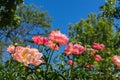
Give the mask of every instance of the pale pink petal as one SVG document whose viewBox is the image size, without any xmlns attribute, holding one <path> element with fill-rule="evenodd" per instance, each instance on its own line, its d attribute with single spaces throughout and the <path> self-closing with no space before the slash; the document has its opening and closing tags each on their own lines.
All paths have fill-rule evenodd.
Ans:
<svg viewBox="0 0 120 80">
<path fill-rule="evenodd" d="M 15 52 L 15 46 L 11 45 L 7 48 L 7 51 L 12 54 Z"/>
<path fill-rule="evenodd" d="M 12 54 L 12 57 L 19 62 L 23 62 L 22 58 L 17 54 Z"/>
<path fill-rule="evenodd" d="M 35 60 L 35 62 L 34 60 L 32 64 L 36 66 L 37 66 L 43 63 L 43 61 L 41 60 Z"/>
</svg>

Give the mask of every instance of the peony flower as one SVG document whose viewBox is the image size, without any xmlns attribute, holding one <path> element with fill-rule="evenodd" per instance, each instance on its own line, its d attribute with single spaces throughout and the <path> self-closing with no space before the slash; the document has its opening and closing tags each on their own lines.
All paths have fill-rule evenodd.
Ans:
<svg viewBox="0 0 120 80">
<path fill-rule="evenodd" d="M 18 53 L 22 53 L 20 52 L 25 48 L 21 46 L 17 46 L 15 49 L 15 53 L 20 54 Z M 29 47 L 28 46 L 28 48 L 29 48 Z"/>
<path fill-rule="evenodd" d="M 53 41 L 48 41 L 46 44 L 50 49 L 55 50 L 59 50 L 59 46 L 55 43 L 51 42 Z"/>
<path fill-rule="evenodd" d="M 95 54 L 94 59 L 99 62 L 100 60 L 101 62 L 101 58 L 102 59 L 100 55 L 96 55 Z"/>
<path fill-rule="evenodd" d="M 7 51 L 12 54 L 15 52 L 15 46 L 11 45 L 7 48 Z"/>
<path fill-rule="evenodd" d="M 41 64 L 42 62 L 43 64 L 43 61 L 39 59 L 44 55 L 42 53 L 38 53 L 40 52 L 36 49 L 35 48 L 31 48 L 28 55 L 26 55 L 26 59 L 29 64 L 32 64 L 36 66 Z"/>
<path fill-rule="evenodd" d="M 68 60 L 68 63 L 71 67 L 72 65 L 75 66 L 77 65 L 77 63 L 72 61 L 73 60 Z"/>
<path fill-rule="evenodd" d="M 15 52 L 16 53 L 12 54 L 13 58 L 17 60 L 19 62 L 21 62 L 26 66 L 30 65 L 28 64 L 32 64 L 36 66 L 37 66 L 43 63 L 43 61 L 39 59 L 44 55 L 41 53 L 40 54 L 38 50 L 34 48 L 26 47 L 17 46 L 15 50 Z"/>
<path fill-rule="evenodd" d="M 59 32 L 61 31 L 58 30 L 56 31 L 51 31 L 51 33 L 49 35 L 49 39 L 55 43 L 59 43 L 60 45 L 64 45 L 68 43 L 68 39 L 67 36 Z"/>
<path fill-rule="evenodd" d="M 19 62 L 23 62 L 22 57 L 21 59 L 20 54 L 16 53 L 11 55 L 13 56 L 12 57 Z"/>
<path fill-rule="evenodd" d="M 86 52 L 86 48 L 82 46 L 79 44 L 75 44 L 73 47 L 73 54 L 82 54 L 85 50 Z"/>
<path fill-rule="evenodd" d="M 73 44 L 71 43 L 70 42 L 66 48 L 65 48 L 64 52 L 67 56 L 72 55 L 73 51 Z"/>
<path fill-rule="evenodd" d="M 112 57 L 113 64 L 114 63 L 117 67 L 119 70 L 120 68 L 120 56 L 115 55 L 115 56 Z"/>
<path fill-rule="evenodd" d="M 101 50 L 104 50 L 105 46 L 104 44 L 93 43 L 92 47 L 93 45 L 93 48 L 103 51 Z"/>
<path fill-rule="evenodd" d="M 15 48 L 15 53 L 13 54 L 12 55 L 13 58 L 19 62 L 23 62 L 23 57 L 21 56 L 22 52 L 26 49 L 24 47 L 18 46 Z"/>
<path fill-rule="evenodd" d="M 37 36 L 33 36 L 32 39 L 34 42 L 35 43 L 41 45 L 42 43 L 42 45 L 47 43 L 48 41 L 49 40 L 45 37 Z"/>
</svg>

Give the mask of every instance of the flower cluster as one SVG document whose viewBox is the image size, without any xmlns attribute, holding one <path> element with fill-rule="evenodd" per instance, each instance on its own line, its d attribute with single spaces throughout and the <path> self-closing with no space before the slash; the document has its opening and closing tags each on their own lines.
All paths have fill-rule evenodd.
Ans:
<svg viewBox="0 0 120 80">
<path fill-rule="evenodd" d="M 25 66 L 28 66 L 30 64 L 37 66 L 45 62 L 44 61 L 39 59 L 44 55 L 41 53 L 40 54 L 38 50 L 34 48 L 30 48 L 29 46 L 27 47 L 18 46 L 16 47 L 12 45 L 10 45 L 7 50 L 10 54 L 11 52 L 12 57 L 19 62 L 24 63 Z M 68 40 L 67 36 L 63 34 L 58 30 L 54 31 L 50 31 L 52 32 L 50 33 L 48 38 L 40 36 L 33 36 L 32 39 L 34 43 L 40 45 L 44 45 L 48 46 L 51 50 L 59 50 L 59 46 L 62 45 L 63 45 L 67 44 Z"/>
<path fill-rule="evenodd" d="M 59 45 L 63 45 L 67 44 L 69 39 L 68 38 L 67 36 L 63 34 L 58 30 L 54 31 L 51 31 L 51 32 L 48 37 L 49 38 L 38 36 L 33 36 L 32 39 L 34 42 L 34 43 L 39 44 L 45 45 L 49 47 L 50 49 L 55 50 L 59 50 Z"/>
<path fill-rule="evenodd" d="M 93 55 L 94 59 L 99 62 L 100 60 L 101 62 L 101 58 L 102 59 L 100 55 L 96 54 L 97 52 L 97 50 L 103 51 L 105 49 L 105 45 L 103 44 L 95 43 L 95 41 L 92 45 L 93 49 L 91 49 L 91 55 Z"/>
<path fill-rule="evenodd" d="M 27 66 L 30 64 L 37 66 L 45 62 L 44 61 L 39 59 L 44 55 L 41 53 L 40 54 L 38 50 L 34 48 L 30 48 L 29 46 L 27 47 L 18 46 L 16 47 L 12 45 L 10 45 L 7 50 L 10 54 L 11 53 L 13 58 L 19 62 L 23 63 L 26 67 Z"/>
<path fill-rule="evenodd" d="M 37 36 L 33 36 L 32 39 L 34 42 L 35 43 L 41 45 L 42 43 L 42 45 L 47 43 L 48 41 L 49 40 L 45 37 Z"/>
<path fill-rule="evenodd" d="M 85 50 L 86 52 L 86 48 L 80 45 L 81 44 L 77 44 L 73 45 L 72 43 L 69 43 L 67 47 L 65 49 L 64 53 L 68 56 L 69 56 L 73 54 L 74 55 L 79 55 L 83 53 Z"/>
<path fill-rule="evenodd" d="M 101 50 L 101 51 L 104 50 L 105 47 L 104 44 L 93 43 L 93 45 L 92 45 L 94 49 Z"/>
<path fill-rule="evenodd" d="M 104 44 L 94 43 L 92 45 L 93 48 L 88 48 L 83 46 L 79 44 L 74 44 L 74 45 L 71 43 L 68 44 L 68 46 L 65 48 L 64 52 L 66 56 L 71 56 L 71 55 L 81 55 L 83 52 L 86 52 L 87 50 L 90 50 L 92 52 L 90 53 L 96 61 L 100 62 L 102 58 L 101 58 L 101 56 L 97 54 L 96 54 L 98 50 L 103 51 L 105 47 Z M 93 68 L 93 64 L 89 64 L 87 63 L 87 65 L 85 64 L 85 66 L 86 68 Z M 68 63 L 69 65 L 73 65 L 69 63 L 73 63 L 71 60 L 70 61 L 68 61 Z M 74 62 L 75 63 L 75 62 Z"/>
</svg>

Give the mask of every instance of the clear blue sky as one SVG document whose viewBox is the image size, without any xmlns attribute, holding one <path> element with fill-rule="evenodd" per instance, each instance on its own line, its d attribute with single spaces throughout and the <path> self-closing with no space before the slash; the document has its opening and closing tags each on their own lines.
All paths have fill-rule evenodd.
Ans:
<svg viewBox="0 0 120 80">
<path fill-rule="evenodd" d="M 95 13 L 97 14 L 99 10 L 99 7 L 104 4 L 105 0 L 25 0 L 25 2 L 23 3 L 28 4 L 34 4 L 38 6 L 42 6 L 44 11 L 48 11 L 49 15 L 53 18 L 52 21 L 52 25 L 55 30 L 56 28 L 60 27 L 61 32 L 65 33 L 66 34 L 67 34 L 68 28 L 68 24 L 71 23 L 75 24 L 77 22 L 81 20 L 79 19 L 86 19 L 87 15 L 90 13 Z"/>
</svg>

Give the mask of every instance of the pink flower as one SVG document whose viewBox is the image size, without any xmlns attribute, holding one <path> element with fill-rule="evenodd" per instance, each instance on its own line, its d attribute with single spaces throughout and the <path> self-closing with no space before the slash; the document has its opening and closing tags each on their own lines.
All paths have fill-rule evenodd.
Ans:
<svg viewBox="0 0 120 80">
<path fill-rule="evenodd" d="M 86 48 L 80 45 L 81 44 L 77 44 L 73 45 L 72 43 L 69 43 L 67 47 L 65 48 L 64 53 L 68 56 L 72 55 L 73 53 L 74 55 L 79 54 L 77 55 L 84 53 L 82 52 L 86 51 Z"/>
<path fill-rule="evenodd" d="M 21 59 L 20 54 L 14 53 L 16 54 L 12 54 L 12 57 L 19 62 L 23 62 L 22 57 Z"/>
<path fill-rule="evenodd" d="M 73 54 L 82 54 L 85 50 L 86 52 L 86 48 L 82 46 L 79 44 L 75 44 L 73 47 Z"/>
<path fill-rule="evenodd" d="M 21 53 L 24 48 L 25 47 L 19 46 L 18 45 L 15 49 L 15 53 L 19 54 L 20 53 Z"/>
<path fill-rule="evenodd" d="M 51 41 L 47 42 L 46 44 L 50 49 L 55 50 L 59 50 L 59 46 L 55 43 L 54 43 Z"/>
<path fill-rule="evenodd" d="M 34 42 L 35 43 L 41 45 L 42 43 L 42 45 L 47 43 L 48 41 L 49 40 L 45 37 L 37 36 L 33 36 L 32 39 Z"/>
<path fill-rule="evenodd" d="M 96 55 L 95 54 L 94 59 L 99 62 L 100 60 L 101 62 L 101 58 L 102 59 L 100 55 Z"/>
<path fill-rule="evenodd" d="M 68 56 L 72 55 L 73 51 L 73 44 L 71 43 L 70 42 L 66 48 L 65 47 L 64 53 Z"/>
<path fill-rule="evenodd" d="M 15 52 L 15 46 L 11 45 L 7 48 L 7 51 L 12 54 Z"/>
<path fill-rule="evenodd" d="M 38 53 L 40 52 L 36 49 L 35 48 L 31 48 L 29 51 L 29 55 L 28 53 L 25 58 L 26 60 L 27 65 L 28 64 L 32 64 L 36 66 L 41 64 L 42 62 L 43 61 L 39 59 L 44 55 L 42 53 Z M 23 55 L 26 55 L 24 53 L 23 51 Z"/>
<path fill-rule="evenodd" d="M 119 70 L 120 68 L 120 56 L 115 55 L 115 56 L 112 57 L 113 64 L 114 63 L 117 67 Z"/>
<path fill-rule="evenodd" d="M 73 60 L 68 60 L 68 63 L 71 67 L 72 65 L 75 66 L 77 65 L 77 63 L 72 61 Z"/>
<path fill-rule="evenodd" d="M 59 32 L 61 31 L 58 30 L 56 31 L 51 31 L 51 33 L 49 35 L 49 39 L 54 42 L 57 43 L 61 44 L 59 45 L 63 45 L 67 44 L 68 40 L 67 36 Z"/>
<path fill-rule="evenodd" d="M 41 53 L 39 53 L 39 51 L 37 49 L 28 47 L 24 47 L 18 46 L 17 48 L 16 46 L 15 52 L 16 53 L 12 54 L 13 58 L 17 60 L 19 62 L 25 63 L 23 64 L 26 66 L 30 65 L 28 64 L 32 64 L 36 66 L 37 66 L 43 63 L 43 61 L 39 59 L 44 55 Z"/>
<path fill-rule="evenodd" d="M 104 44 L 93 43 L 92 47 L 93 45 L 93 48 L 103 51 L 101 50 L 104 50 L 105 46 Z"/>
<path fill-rule="evenodd" d="M 18 61 L 19 62 L 23 62 L 23 57 L 22 59 L 21 55 L 23 51 L 24 49 L 25 51 L 25 48 L 20 46 L 18 46 L 15 48 L 15 52 L 16 53 L 12 54 L 12 57 Z"/>
</svg>

